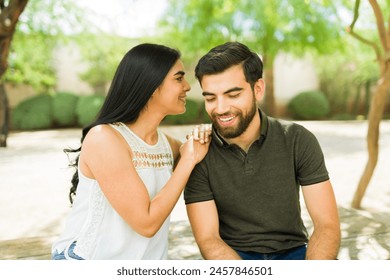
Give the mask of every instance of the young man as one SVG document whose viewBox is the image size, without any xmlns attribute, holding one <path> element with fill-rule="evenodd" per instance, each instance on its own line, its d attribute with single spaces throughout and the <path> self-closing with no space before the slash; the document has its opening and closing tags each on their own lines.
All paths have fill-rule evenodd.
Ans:
<svg viewBox="0 0 390 280">
<path fill-rule="evenodd" d="M 185 190 L 185 199 L 189 218 L 194 235 L 202 255 L 206 259 L 336 259 L 340 244 L 340 228 L 336 202 L 320 146 L 313 134 L 298 124 L 275 119 L 267 116 L 257 107 L 257 103 L 264 97 L 265 86 L 262 76 L 262 62 L 258 55 L 251 51 L 243 44 L 236 42 L 229 42 L 214 48 L 201 58 L 195 70 L 195 74 L 202 88 L 206 109 L 213 123 L 213 139 L 206 157 L 194 168 Z M 314 230 L 309 239 L 301 217 L 300 200 L 300 189 L 302 191 L 305 203 L 314 225 Z"/>
</svg>

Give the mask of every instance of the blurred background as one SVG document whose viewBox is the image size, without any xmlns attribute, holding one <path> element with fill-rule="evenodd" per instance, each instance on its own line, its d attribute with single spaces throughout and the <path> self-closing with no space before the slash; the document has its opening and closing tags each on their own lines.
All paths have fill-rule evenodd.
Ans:
<svg viewBox="0 0 390 280">
<path fill-rule="evenodd" d="M 66 214 L 69 210 L 68 192 L 72 169 L 67 168 L 68 160 L 61 150 L 68 147 L 76 148 L 80 144 L 81 128 L 93 121 L 102 104 L 117 66 L 125 53 L 135 45 L 146 42 L 164 44 L 180 50 L 192 89 L 187 96 L 186 111 L 183 115 L 167 117 L 163 123 L 163 130 L 182 140 L 193 124 L 209 122 L 204 106 L 200 88 L 194 76 L 194 68 L 199 58 L 216 45 L 229 41 L 239 41 L 247 45 L 263 59 L 266 94 L 260 106 L 268 115 L 301 122 L 317 136 L 324 150 L 342 215 L 343 239 L 353 241 L 353 245 L 343 245 L 350 259 L 365 258 L 388 259 L 390 255 L 390 211 L 390 187 L 388 176 L 390 153 L 390 48 L 390 2 L 386 0 L 369 1 L 347 0 L 133 0 L 0 0 L 0 148 L 0 240 L 39 236 L 54 236 L 59 233 Z M 353 208 L 359 209 L 362 198 L 373 174 L 372 187 L 368 193 L 364 204 L 366 212 L 348 212 Z M 183 204 L 180 200 L 178 210 L 173 212 L 173 220 L 187 220 Z M 358 222 L 352 219 L 356 215 L 367 218 Z M 366 246 L 368 254 L 359 256 Z M 351 253 L 350 247 L 354 247 L 358 253 Z M 375 241 L 378 245 L 374 251 L 372 245 Z"/>
<path fill-rule="evenodd" d="M 212 47 L 226 41 L 239 41 L 248 45 L 263 58 L 266 84 L 266 97 L 261 107 L 270 115 L 287 118 L 317 120 L 350 120 L 367 118 L 371 97 L 380 75 L 380 69 L 374 50 L 346 32 L 354 17 L 354 1 L 296 0 L 249 1 L 241 0 L 117 0 L 110 1 L 30 0 L 21 14 L 14 33 L 8 59 L 8 68 L 1 80 L 8 99 L 10 130 L 42 129 L 64 127 L 82 127 L 91 121 L 100 107 L 119 61 L 128 50 L 138 43 L 147 42 L 166 44 L 181 51 L 192 87 L 186 113 L 178 117 L 169 117 L 164 121 L 168 124 L 182 124 L 203 122 L 208 120 L 204 113 L 199 87 L 193 75 L 193 69 L 198 59 Z M 360 6 L 359 20 L 355 28 L 370 40 L 378 41 L 378 33 L 374 15 L 366 0 Z M 383 117 L 390 118 L 389 96 L 388 92 Z M 385 0 L 383 5 L 383 14 L 389 8 Z"/>
</svg>

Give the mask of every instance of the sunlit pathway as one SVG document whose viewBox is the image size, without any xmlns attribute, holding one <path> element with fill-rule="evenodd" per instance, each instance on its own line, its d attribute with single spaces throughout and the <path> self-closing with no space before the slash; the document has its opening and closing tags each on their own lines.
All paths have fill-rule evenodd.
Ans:
<svg viewBox="0 0 390 280">
<path fill-rule="evenodd" d="M 7 148 L 0 148 L 0 240 L 10 240 L 23 238 L 54 237 L 60 233 L 66 216 L 70 208 L 68 197 L 69 183 L 73 170 L 67 166 L 68 159 L 61 149 L 78 146 L 81 132 L 79 129 L 64 129 L 32 132 L 15 132 L 10 135 Z M 381 125 L 380 148 L 380 155 L 377 167 L 362 203 L 363 210 L 358 211 L 349 208 L 352 198 L 367 158 L 366 139 L 367 123 L 362 121 L 350 122 L 300 122 L 316 135 L 323 149 L 339 207 L 342 226 L 343 241 L 339 256 L 340 259 L 390 259 L 390 185 L 389 181 L 390 159 L 390 121 L 383 121 Z M 170 259 L 200 259 L 199 252 L 194 242 L 187 218 L 183 199 L 180 199 L 171 216 L 172 221 L 169 253 Z M 183 141 L 186 133 L 190 132 L 192 126 L 169 126 L 160 129 Z M 305 220 L 310 231 L 311 225 L 305 212 Z"/>
</svg>

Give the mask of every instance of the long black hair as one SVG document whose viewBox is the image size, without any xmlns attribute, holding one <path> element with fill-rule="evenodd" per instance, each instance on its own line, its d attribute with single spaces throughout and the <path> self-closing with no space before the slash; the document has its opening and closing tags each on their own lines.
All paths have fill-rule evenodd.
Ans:
<svg viewBox="0 0 390 280">
<path fill-rule="evenodd" d="M 79 154 L 84 139 L 91 128 L 97 125 L 116 122 L 131 123 L 135 122 L 143 109 L 154 92 L 161 84 L 169 71 L 180 57 L 180 52 L 174 49 L 161 45 L 147 43 L 136 46 L 128 51 L 123 58 L 120 63 L 113 78 L 109 91 L 95 121 L 82 129 L 81 146 L 77 149 L 65 149 L 64 151 L 69 157 L 69 153 L 78 153 L 77 157 L 70 165 L 77 169 L 73 176 L 71 182 L 72 184 L 69 195 L 70 202 L 73 203 L 73 198 L 76 194 L 77 186 L 79 181 L 78 172 L 78 166 Z"/>
</svg>

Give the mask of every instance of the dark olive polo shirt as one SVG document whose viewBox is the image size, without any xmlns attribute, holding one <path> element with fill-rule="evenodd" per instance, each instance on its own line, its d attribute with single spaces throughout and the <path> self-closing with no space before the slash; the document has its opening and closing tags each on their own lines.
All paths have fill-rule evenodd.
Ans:
<svg viewBox="0 0 390 280">
<path fill-rule="evenodd" d="M 243 251 L 252 251 L 262 253 L 268 253 L 281 251 L 307 243 L 307 232 L 302 220 L 299 197 L 300 193 L 300 186 L 315 184 L 329 179 L 322 151 L 318 142 L 314 135 L 302 126 L 295 123 L 276 119 L 267 116 L 260 110 L 261 120 L 261 136 L 250 147 L 247 154 L 236 145 L 229 145 L 213 130 L 213 138 L 209 151 L 204 159 L 196 166 L 191 175 L 184 192 L 185 204 L 214 200 L 218 209 L 220 232 L 221 238 L 232 248 Z"/>
</svg>

